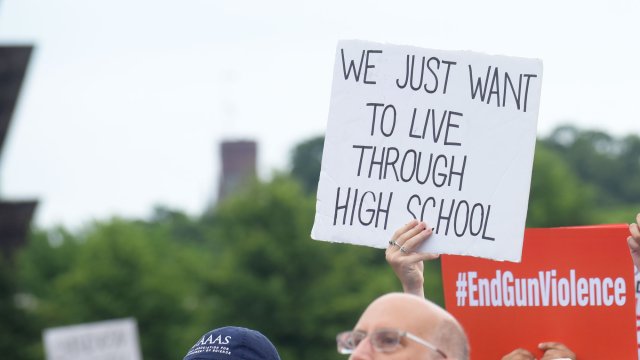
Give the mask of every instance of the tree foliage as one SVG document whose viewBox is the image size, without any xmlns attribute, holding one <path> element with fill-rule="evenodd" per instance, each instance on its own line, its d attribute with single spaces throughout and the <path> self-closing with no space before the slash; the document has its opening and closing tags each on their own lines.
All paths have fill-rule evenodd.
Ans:
<svg viewBox="0 0 640 360">
<path fill-rule="evenodd" d="M 323 152 L 324 142 L 324 136 L 317 136 L 302 142 L 295 146 L 292 153 L 291 162 L 291 175 L 300 182 L 304 191 L 309 194 L 315 194 L 317 190 Z"/>
<path fill-rule="evenodd" d="M 23 308 L 26 304 L 27 299 L 22 298 L 17 290 L 17 280 L 13 275 L 11 264 L 2 256 L 0 256 L 0 332 L 0 353 L 3 358 L 19 360 L 33 359 L 41 357 L 37 343 L 34 343 L 32 339 L 39 336 L 39 332 L 37 318 L 33 317 Z"/>
<path fill-rule="evenodd" d="M 569 168 L 581 181 L 598 189 L 596 201 L 600 205 L 614 205 L 634 203 L 640 203 L 640 138 L 635 134 L 617 138 L 602 131 L 594 130 L 582 130 L 572 126 L 561 126 L 556 129 L 546 138 L 541 141 L 565 160 Z"/>
<path fill-rule="evenodd" d="M 593 208 L 595 204 L 593 198 L 593 189 L 582 183 L 570 169 L 562 157 L 547 148 L 544 143 L 538 143 L 534 160 L 526 226 L 536 227 L 571 226 L 589 224 L 593 219 Z"/>
<path fill-rule="evenodd" d="M 37 304 L 34 313 L 41 320 L 44 328 L 127 317 L 137 318 L 144 353 L 146 357 L 156 359 L 177 359 L 197 335 L 195 331 L 185 331 L 194 321 L 198 306 L 195 296 L 199 282 L 195 265 L 206 264 L 206 256 L 197 251 L 181 246 L 159 229 L 140 222 L 114 219 L 107 222 L 94 224 L 76 235 L 58 231 L 47 234 L 36 234 L 19 260 L 23 291 L 34 296 Z"/>
</svg>

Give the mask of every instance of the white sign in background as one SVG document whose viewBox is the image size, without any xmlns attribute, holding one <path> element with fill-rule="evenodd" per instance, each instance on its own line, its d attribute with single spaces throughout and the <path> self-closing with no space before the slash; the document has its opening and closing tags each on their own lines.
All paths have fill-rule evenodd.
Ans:
<svg viewBox="0 0 640 360">
<path fill-rule="evenodd" d="M 46 357 L 47 360 L 142 360 L 140 348 L 136 320 L 128 318 L 76 325 L 46 329 L 43 333 Z"/>
<path fill-rule="evenodd" d="M 395 230 L 412 218 L 425 220 L 435 233 L 420 251 L 478 256 L 499 260 L 520 261 L 535 144 L 542 75 L 541 60 L 482 54 L 468 51 L 446 51 L 351 40 L 338 42 L 336 53 L 331 101 L 318 190 L 315 221 L 311 236 L 317 240 L 350 243 L 385 248 Z"/>
</svg>

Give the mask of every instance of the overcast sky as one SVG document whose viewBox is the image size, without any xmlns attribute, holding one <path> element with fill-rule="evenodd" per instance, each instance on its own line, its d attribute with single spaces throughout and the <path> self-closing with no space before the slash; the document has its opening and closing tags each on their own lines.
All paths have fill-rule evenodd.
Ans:
<svg viewBox="0 0 640 360">
<path fill-rule="evenodd" d="M 640 20 L 640 3 L 636 0 L 582 1 L 424 1 L 297 1 L 179 0 L 0 0 L 0 44 L 33 44 L 35 49 L 0 164 L 0 195 L 6 199 L 37 198 L 40 202 L 36 217 L 37 225 L 48 226 L 60 223 L 71 227 L 114 215 L 146 217 L 156 203 L 198 214 L 211 200 L 216 189 L 219 166 L 218 143 L 223 139 L 253 139 L 259 142 L 260 174 L 266 178 L 273 170 L 286 168 L 290 150 L 297 142 L 325 132 L 335 48 L 338 39 L 359 39 L 449 50 L 466 50 L 543 59 L 544 70 L 538 132 L 542 136 L 561 123 L 571 122 L 585 128 L 598 128 L 617 135 L 640 132 Z"/>
</svg>

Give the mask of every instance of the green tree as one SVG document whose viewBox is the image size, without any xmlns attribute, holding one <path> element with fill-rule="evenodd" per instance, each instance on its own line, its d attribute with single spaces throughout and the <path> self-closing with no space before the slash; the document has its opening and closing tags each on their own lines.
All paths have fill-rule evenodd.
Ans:
<svg viewBox="0 0 640 360">
<path fill-rule="evenodd" d="M 37 236 L 21 257 L 24 291 L 33 294 L 37 302 L 34 312 L 41 320 L 43 328 L 127 317 L 137 318 L 144 358 L 161 359 L 173 359 L 181 357 L 200 333 L 200 316 L 208 317 L 198 300 L 199 286 L 210 263 L 207 254 L 187 246 L 181 246 L 166 235 L 161 226 L 150 226 L 143 222 L 114 219 L 108 222 L 94 224 L 75 236 L 66 234 L 60 238 L 55 234 L 49 235 L 57 240 L 45 242 L 43 236 Z"/>
<path fill-rule="evenodd" d="M 623 172 L 617 175 L 620 181 L 625 202 L 640 205 L 640 136 L 633 134 L 622 138 L 621 142 L 619 158 Z"/>
<path fill-rule="evenodd" d="M 567 165 L 572 169 L 581 181 L 597 189 L 596 198 L 597 204 L 603 206 L 636 203 L 640 202 L 640 159 L 640 138 L 636 135 L 631 135 L 621 138 L 617 138 L 605 132 L 597 130 L 585 130 L 572 126 L 559 126 L 548 137 L 542 140 L 548 148 L 554 151 L 565 160 Z"/>
<path fill-rule="evenodd" d="M 593 189 L 581 182 L 571 171 L 564 160 L 554 152 L 548 149 L 544 143 L 537 143 L 533 167 L 531 187 L 528 208 L 527 227 L 550 227 L 559 226 L 582 225 L 591 223 L 593 216 L 594 200 Z"/>
<path fill-rule="evenodd" d="M 18 292 L 13 266 L 2 256 L 0 256 L 0 320 L 0 335 L 0 352 L 3 358 L 19 360 L 25 360 L 42 358 L 38 347 L 34 345 L 32 338 L 39 338 L 40 334 L 36 321 L 27 311 L 21 307 L 28 299 L 23 298 Z"/>
<path fill-rule="evenodd" d="M 291 161 L 291 175 L 301 183 L 304 191 L 308 194 L 315 194 L 317 190 L 318 182 L 321 168 L 321 164 L 324 144 L 324 136 L 318 136 L 302 142 L 295 146 L 292 152 Z"/>
<path fill-rule="evenodd" d="M 58 277 L 69 270 L 74 262 L 79 252 L 80 243 L 78 243 L 76 236 L 60 226 L 47 231 L 41 230 L 34 230 L 29 240 L 27 248 L 23 249 L 19 254 L 17 264 L 19 281 L 22 287 L 22 291 L 27 292 L 36 298 L 48 298 L 50 294 L 52 282 Z"/>
</svg>

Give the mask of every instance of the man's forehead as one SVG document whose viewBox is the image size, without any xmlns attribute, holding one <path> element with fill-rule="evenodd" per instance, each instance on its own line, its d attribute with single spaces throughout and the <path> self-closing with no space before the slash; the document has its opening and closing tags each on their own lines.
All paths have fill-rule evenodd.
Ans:
<svg viewBox="0 0 640 360">
<path fill-rule="evenodd" d="M 388 298 L 379 299 L 372 303 L 364 312 L 355 327 L 356 330 L 370 331 L 382 328 L 393 328 L 416 333 L 424 333 L 435 327 L 438 320 L 437 314 L 433 312 L 425 302 L 418 298 L 414 299 L 403 297 L 386 297 Z"/>
</svg>

